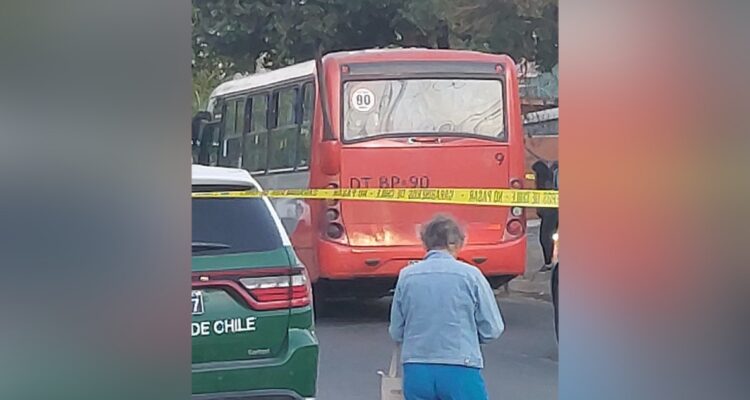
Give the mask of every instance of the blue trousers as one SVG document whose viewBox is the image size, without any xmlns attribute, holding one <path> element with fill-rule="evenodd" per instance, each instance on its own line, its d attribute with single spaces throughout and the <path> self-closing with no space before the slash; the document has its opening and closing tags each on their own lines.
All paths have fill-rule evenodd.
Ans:
<svg viewBox="0 0 750 400">
<path fill-rule="evenodd" d="M 413 363 L 403 364 L 403 384 L 404 396 L 406 400 L 487 400 L 488 396 L 484 382 L 479 369 L 456 365 Z"/>
</svg>

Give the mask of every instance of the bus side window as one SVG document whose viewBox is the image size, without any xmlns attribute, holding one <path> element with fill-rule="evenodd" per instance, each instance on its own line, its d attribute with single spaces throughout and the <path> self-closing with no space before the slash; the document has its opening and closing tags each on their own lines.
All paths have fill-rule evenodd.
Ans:
<svg viewBox="0 0 750 400">
<path fill-rule="evenodd" d="M 269 169 L 286 169 L 294 167 L 295 159 L 296 139 L 298 126 L 295 122 L 295 109 L 297 102 L 298 87 L 284 88 L 275 92 L 273 98 L 276 102 L 272 102 L 272 113 L 269 148 Z"/>
<path fill-rule="evenodd" d="M 303 84 L 301 96 L 301 105 L 300 109 L 301 115 L 301 125 L 297 153 L 297 160 L 296 164 L 298 169 L 305 169 L 309 168 L 311 138 L 312 126 L 312 116 L 314 105 L 314 87 L 312 82 Z"/>
<path fill-rule="evenodd" d="M 226 110 L 223 116 L 222 137 L 222 151 L 220 155 L 219 165 L 230 167 L 241 167 L 242 145 L 242 134 L 245 104 L 245 98 L 229 100 L 226 104 Z"/>
<path fill-rule="evenodd" d="M 250 104 L 248 107 L 249 111 L 249 118 L 244 143 L 243 168 L 252 173 L 264 173 L 267 168 L 267 147 L 268 133 L 267 126 L 268 96 L 264 94 L 252 96 L 249 100 Z"/>
<path fill-rule="evenodd" d="M 224 117 L 226 112 L 227 104 L 223 99 L 219 99 L 216 104 L 214 110 L 214 125 L 209 129 L 203 133 L 204 136 L 201 140 L 206 143 L 205 153 L 206 151 L 205 165 L 214 166 L 218 166 L 222 150 L 223 130 Z"/>
</svg>

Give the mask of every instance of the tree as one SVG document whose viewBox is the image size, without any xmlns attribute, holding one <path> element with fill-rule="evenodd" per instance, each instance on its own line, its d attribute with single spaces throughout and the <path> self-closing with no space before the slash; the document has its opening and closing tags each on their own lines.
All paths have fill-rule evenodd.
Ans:
<svg viewBox="0 0 750 400">
<path fill-rule="evenodd" d="M 543 70 L 548 71 L 558 62 L 558 17 L 556 0 L 452 0 L 453 7 L 447 12 L 447 17 L 450 22 L 452 31 L 462 47 L 509 54 L 517 61 L 523 59 L 536 62 Z"/>
<path fill-rule="evenodd" d="M 193 113 L 207 108 L 207 104 L 210 94 L 214 88 L 224 81 L 225 77 L 222 71 L 218 68 L 213 69 L 207 68 L 198 69 L 194 68 L 192 80 L 193 82 L 193 98 L 192 105 Z"/>
<path fill-rule="evenodd" d="M 557 0 L 197 0 L 193 2 L 193 77 L 201 85 L 208 85 L 236 74 L 255 72 L 256 61 L 260 59 L 265 67 L 276 68 L 312 58 L 319 44 L 326 52 L 331 51 L 393 46 L 471 49 L 508 54 L 517 59 L 535 60 L 544 69 L 548 69 L 557 63 Z M 194 90 L 204 95 L 204 88 Z"/>
</svg>

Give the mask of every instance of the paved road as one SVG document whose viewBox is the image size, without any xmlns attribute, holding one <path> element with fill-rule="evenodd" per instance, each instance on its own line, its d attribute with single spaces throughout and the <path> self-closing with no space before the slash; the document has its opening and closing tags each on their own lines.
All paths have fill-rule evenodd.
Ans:
<svg viewBox="0 0 750 400">
<path fill-rule="evenodd" d="M 392 346 L 387 330 L 390 298 L 377 301 L 360 302 L 352 301 L 340 302 L 320 312 L 317 319 L 317 328 L 321 349 L 318 390 L 318 398 L 324 400 L 340 400 L 379 399 L 379 378 L 376 371 L 386 369 L 390 361 Z M 512 292 L 498 295 L 499 303 L 507 325 L 506 331 L 500 340 L 483 347 L 486 367 L 483 371 L 491 399 L 512 400 L 540 400 L 557 398 L 557 384 L 558 352 L 554 337 L 552 305 L 548 301 Z M 537 242 L 530 240 L 529 251 L 530 268 L 539 259 Z"/>
</svg>

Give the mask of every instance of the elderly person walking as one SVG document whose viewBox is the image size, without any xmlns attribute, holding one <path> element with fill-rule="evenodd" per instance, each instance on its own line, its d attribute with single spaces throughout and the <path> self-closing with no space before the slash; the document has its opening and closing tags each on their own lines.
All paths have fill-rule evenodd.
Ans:
<svg viewBox="0 0 750 400">
<path fill-rule="evenodd" d="M 498 338 L 504 330 L 504 323 L 490 285 L 478 268 L 455 259 L 464 242 L 465 236 L 462 230 L 454 220 L 445 216 L 437 216 L 426 225 L 421 234 L 427 254 L 424 260 L 401 270 L 392 303 L 389 332 L 391 337 L 402 346 L 401 358 L 404 374 L 404 395 L 407 400 L 449 399 L 454 400 L 464 399 L 479 400 L 488 398 L 484 382 L 480 372 L 484 364 L 479 344 Z"/>
</svg>

